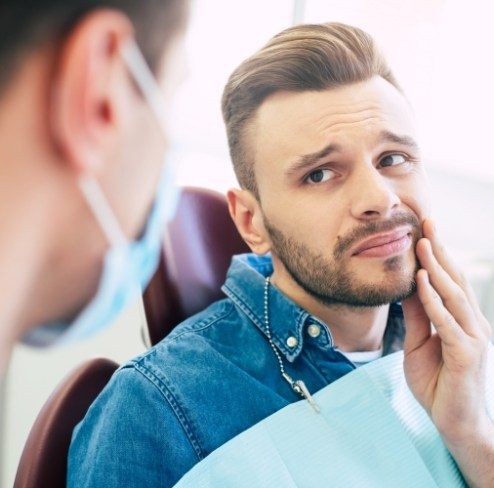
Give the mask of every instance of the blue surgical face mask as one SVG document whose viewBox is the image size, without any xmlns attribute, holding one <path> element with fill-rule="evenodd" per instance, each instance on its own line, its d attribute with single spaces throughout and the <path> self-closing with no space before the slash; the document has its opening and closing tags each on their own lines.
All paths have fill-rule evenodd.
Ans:
<svg viewBox="0 0 494 488">
<path fill-rule="evenodd" d="M 167 151 L 156 193 L 156 197 L 142 236 L 137 241 L 128 241 L 95 177 L 82 176 L 79 182 L 80 189 L 109 243 L 110 247 L 105 256 L 100 281 L 96 295 L 72 322 L 59 322 L 41 325 L 29 332 L 23 339 L 24 344 L 40 347 L 63 344 L 69 344 L 90 337 L 112 323 L 118 315 L 138 298 L 149 282 L 158 265 L 165 226 L 174 216 L 179 194 L 179 190 L 175 183 L 175 173 L 177 162 L 176 154 L 171 151 Z M 129 70 L 162 129 L 166 136 L 165 114 L 163 98 L 160 89 L 136 44 L 132 41 L 123 48 L 122 55 Z"/>
</svg>

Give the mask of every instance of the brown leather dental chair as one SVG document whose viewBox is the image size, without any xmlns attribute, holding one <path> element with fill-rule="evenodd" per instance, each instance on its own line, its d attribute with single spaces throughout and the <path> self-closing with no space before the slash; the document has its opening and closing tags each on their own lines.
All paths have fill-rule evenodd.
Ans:
<svg viewBox="0 0 494 488">
<path fill-rule="evenodd" d="M 224 282 L 232 255 L 249 252 L 249 248 L 241 238 L 229 214 L 226 198 L 220 193 L 206 189 L 186 187 L 182 192 L 175 217 L 167 229 L 165 242 L 159 268 L 143 296 L 150 341 L 153 345 L 164 338 L 176 325 L 224 296 L 220 289 Z"/>
<path fill-rule="evenodd" d="M 89 407 L 107 383 L 114 372 L 118 368 L 118 364 L 110 360 L 101 358 L 90 360 L 82 364 L 66 377 L 52 394 L 41 410 L 31 430 L 20 460 L 15 481 L 14 488 L 62 488 L 66 486 L 67 464 L 68 453 L 73 429 L 84 417 Z"/>
</svg>

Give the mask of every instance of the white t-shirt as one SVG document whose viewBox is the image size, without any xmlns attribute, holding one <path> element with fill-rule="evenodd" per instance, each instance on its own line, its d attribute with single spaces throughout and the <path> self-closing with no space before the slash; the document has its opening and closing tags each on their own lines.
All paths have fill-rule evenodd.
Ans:
<svg viewBox="0 0 494 488">
<path fill-rule="evenodd" d="M 339 350 L 344 356 L 351 361 L 358 367 L 368 363 L 379 358 L 383 356 L 383 348 L 381 345 L 381 348 L 377 350 L 371 351 L 346 352 Z"/>
</svg>

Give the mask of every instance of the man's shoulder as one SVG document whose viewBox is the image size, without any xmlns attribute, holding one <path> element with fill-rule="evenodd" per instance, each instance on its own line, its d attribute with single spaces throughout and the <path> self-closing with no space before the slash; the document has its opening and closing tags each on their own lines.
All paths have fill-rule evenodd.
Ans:
<svg viewBox="0 0 494 488">
<path fill-rule="evenodd" d="M 204 393 L 205 388 L 197 388 L 198 381 L 202 378 L 207 382 L 208 370 L 220 371 L 224 358 L 215 351 L 214 336 L 220 337 L 222 333 L 212 330 L 237 323 L 240 318 L 230 300 L 221 300 L 176 327 L 168 337 L 144 353 L 121 366 L 89 410 L 84 420 L 75 430 L 70 454 L 70 486 L 98 486 L 104 475 L 93 469 L 92 464 L 108 469 L 119 483 L 128 480 L 147 480 L 147 484 L 166 486 L 175 481 L 210 451 L 202 439 L 202 425 L 196 417 L 214 398 Z M 126 463 L 109 461 L 115 451 L 131 465 L 138 459 L 139 468 L 128 473 Z M 91 482 L 82 481 L 89 469 Z M 132 445 L 130 451 L 122 446 Z"/>
<path fill-rule="evenodd" d="M 234 304 L 229 298 L 226 298 L 215 302 L 202 311 L 190 317 L 175 327 L 168 336 L 155 346 L 156 349 L 165 349 L 173 343 L 177 343 L 183 341 L 186 337 L 194 334 L 198 336 L 207 336 L 210 328 L 221 326 L 225 323 L 231 321 L 235 322 L 240 319 L 238 312 Z"/>
<path fill-rule="evenodd" d="M 175 327 L 167 337 L 144 353 L 132 359 L 119 369 L 135 369 L 158 386 L 159 382 L 166 384 L 179 380 L 184 383 L 184 369 L 194 375 L 207 364 L 212 365 L 221 358 L 222 343 L 229 340 L 229 335 L 240 326 L 244 319 L 230 299 L 224 299 L 214 303 L 203 311 L 189 318 Z"/>
<path fill-rule="evenodd" d="M 231 322 L 237 322 L 240 318 L 235 306 L 231 300 L 226 298 L 215 302 L 202 311 L 190 317 L 173 328 L 173 329 L 167 336 L 154 346 L 144 353 L 131 360 L 129 363 L 134 364 L 138 363 L 145 364 L 149 362 L 153 356 L 167 355 L 177 347 L 191 348 L 194 343 L 194 338 L 200 340 L 207 337 L 213 331 L 210 329 L 221 327 Z"/>
</svg>

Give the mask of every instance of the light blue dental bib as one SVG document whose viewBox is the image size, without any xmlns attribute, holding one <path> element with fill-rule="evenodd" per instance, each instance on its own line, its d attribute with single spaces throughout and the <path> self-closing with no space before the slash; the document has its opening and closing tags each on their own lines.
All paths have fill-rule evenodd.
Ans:
<svg viewBox="0 0 494 488">
<path fill-rule="evenodd" d="M 443 443 L 434 425 L 408 389 L 403 372 L 403 352 L 398 352 L 375 361 L 357 369 L 316 393 L 314 397 L 322 412 L 317 414 L 305 400 L 290 405 L 270 416 L 217 449 L 185 475 L 175 486 L 200 488 L 207 487 L 221 488 L 302 487 L 418 487 L 467 487 L 455 462 Z M 493 394 L 488 391 L 488 403 L 491 408 Z"/>
</svg>

